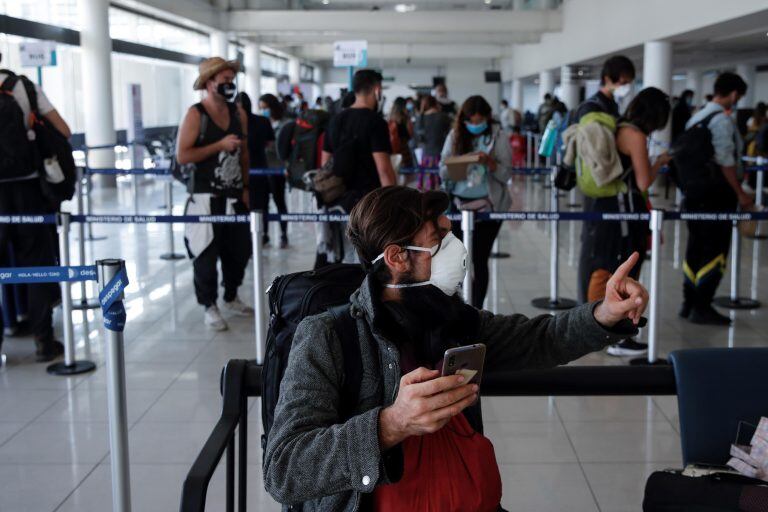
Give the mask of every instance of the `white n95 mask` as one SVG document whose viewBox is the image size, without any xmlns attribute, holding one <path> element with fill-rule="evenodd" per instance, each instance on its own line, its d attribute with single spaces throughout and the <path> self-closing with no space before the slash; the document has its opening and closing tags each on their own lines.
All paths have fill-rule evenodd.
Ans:
<svg viewBox="0 0 768 512">
<path fill-rule="evenodd" d="M 412 246 L 406 246 L 405 249 L 415 251 L 432 253 L 431 266 L 431 278 L 427 281 L 418 283 L 396 284 L 388 284 L 384 287 L 399 289 L 430 285 L 434 285 L 447 295 L 453 295 L 463 283 L 467 271 L 466 266 L 467 251 L 462 241 L 455 237 L 451 231 L 442 239 L 441 243 L 431 248 Z M 375 263 L 384 257 L 383 253 L 371 262 Z"/>
</svg>

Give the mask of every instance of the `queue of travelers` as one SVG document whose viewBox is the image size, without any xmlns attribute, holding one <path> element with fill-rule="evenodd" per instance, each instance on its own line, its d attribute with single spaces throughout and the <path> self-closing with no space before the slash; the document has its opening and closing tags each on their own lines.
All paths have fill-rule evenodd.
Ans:
<svg viewBox="0 0 768 512">
<path fill-rule="evenodd" d="M 322 211 L 349 214 L 368 193 L 398 182 L 392 156 L 399 155 L 399 167 L 439 168 L 439 173 L 420 174 L 417 189 L 446 191 L 449 213 L 469 209 L 479 212 L 507 211 L 511 205 L 508 182 L 512 165 L 520 162 L 522 115 L 502 99 L 497 114 L 482 96 L 471 96 L 458 107 L 442 82 L 429 93 L 392 100 L 388 117 L 382 113 L 386 102 L 382 76 L 374 70 L 359 70 L 354 77 L 352 90 L 338 102 L 329 97 L 318 97 L 312 106 L 328 113 L 329 120 L 319 141 L 322 156 L 317 163 L 339 178 L 341 194 L 330 203 L 317 202 Z M 608 142 L 615 147 L 617 175 L 612 183 L 614 193 L 585 196 L 585 211 L 647 213 L 651 205 L 647 192 L 667 165 L 672 176 L 685 174 L 673 152 L 656 154 L 649 150 L 654 133 L 672 122 L 672 148 L 692 128 L 705 124 L 711 134 L 714 157 L 706 164 L 715 174 L 708 190 L 685 185 L 685 211 L 734 211 L 753 207 L 750 182 L 739 170 L 741 155 L 768 155 L 766 106 L 759 102 L 747 124 L 743 143 L 732 114 L 747 85 L 732 72 L 719 75 L 709 101 L 697 109 L 692 91 L 687 90 L 673 100 L 657 88 L 644 88 L 628 101 L 636 75 L 631 59 L 615 55 L 604 62 L 599 90 L 569 114 L 555 95 L 545 96 L 537 122 L 545 124 L 557 116 L 557 124 L 587 125 L 605 114 L 614 125 Z M 216 58 L 203 60 L 194 88 L 202 92 L 202 100 L 190 108 L 180 126 L 176 158 L 187 174 L 189 196 L 184 210 L 190 214 L 226 214 L 268 209 L 270 198 L 279 213 L 286 213 L 286 176 L 249 176 L 249 168 L 281 168 L 286 158 L 278 153 L 276 140 L 292 116 L 304 116 L 309 110 L 300 90 L 280 97 L 264 93 L 254 105 L 250 97 L 236 88 L 237 62 Z M 185 245 L 193 261 L 195 294 L 204 311 L 204 323 L 216 331 L 228 328 L 222 310 L 230 314 L 252 316 L 254 310 L 237 296 L 251 251 L 248 227 L 236 224 L 186 225 Z M 629 276 L 637 280 L 648 248 L 648 227 L 642 223 L 583 223 L 578 276 L 579 301 L 586 303 L 601 300 L 607 292 L 607 282 L 621 264 L 637 251 L 638 256 Z M 684 263 L 682 317 L 697 324 L 728 325 L 731 320 L 712 308 L 712 298 L 723 275 L 730 242 L 730 225 L 691 221 Z M 39 361 L 61 356 L 61 344 L 53 338 L 51 310 L 58 299 L 58 287 L 46 285 L 28 286 L 30 329 L 36 336 Z M 32 227 L 20 233 L 7 226 L 1 228 L 0 245 L 13 248 L 16 263 L 27 262 L 30 266 L 56 263 L 56 240 L 48 231 L 46 239 Z M 474 231 L 471 306 L 481 309 L 488 290 L 488 259 L 502 225 L 498 222 L 481 222 Z M 319 233 L 316 267 L 338 262 L 358 262 L 360 257 L 346 225 L 340 225 L 335 232 Z M 34 172 L 3 180 L 2 213 L 22 212 L 14 198 L 32 195 Z M 467 168 L 467 177 L 456 182 L 450 179 L 445 159 L 475 153 L 479 160 Z M 62 133 L 69 137 L 69 129 L 38 87 L 36 91 L 37 109 Z M 648 348 L 629 336 L 608 347 L 608 354 L 619 356 L 641 355 Z M 14 82 L 13 93 L 24 113 L 31 107 L 21 80 Z M 288 249 L 287 224 L 282 221 L 279 248 Z M 224 301 L 218 303 L 218 263 L 221 267 Z M 271 243 L 265 215 L 262 245 Z M 450 225 L 454 237 L 462 239 L 460 222 Z M 21 201 L 25 206 L 41 203 L 32 199 Z M 0 78 L 14 78 L 4 71 Z"/>
</svg>

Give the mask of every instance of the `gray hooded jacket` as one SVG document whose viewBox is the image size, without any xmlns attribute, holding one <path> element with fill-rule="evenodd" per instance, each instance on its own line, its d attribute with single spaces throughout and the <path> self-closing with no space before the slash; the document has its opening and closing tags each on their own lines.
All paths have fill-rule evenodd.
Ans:
<svg viewBox="0 0 768 512">
<path fill-rule="evenodd" d="M 340 400 L 343 378 L 343 353 L 329 313 L 306 318 L 297 328 L 266 449 L 263 467 L 266 490 L 281 504 L 304 503 L 304 511 L 354 512 L 360 509 L 361 493 L 371 493 L 377 485 L 395 482 L 402 476 L 403 456 L 399 446 L 382 454 L 378 439 L 378 419 L 380 410 L 392 404 L 396 397 L 401 376 L 400 355 L 395 345 L 374 327 L 374 308 L 370 276 L 351 297 L 351 311 L 361 337 L 362 379 L 358 403 L 350 420 L 342 421 Z M 521 315 L 495 315 L 485 311 L 480 312 L 480 327 L 474 342 L 487 345 L 485 372 L 552 367 L 563 364 L 634 334 L 636 329 L 606 330 L 593 317 L 594 302 L 555 316 L 543 315 L 531 319 Z"/>
</svg>

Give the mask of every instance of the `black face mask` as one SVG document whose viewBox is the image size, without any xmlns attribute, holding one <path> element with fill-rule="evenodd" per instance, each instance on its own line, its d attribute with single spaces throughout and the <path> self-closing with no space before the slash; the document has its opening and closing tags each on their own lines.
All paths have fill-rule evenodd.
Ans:
<svg viewBox="0 0 768 512">
<path fill-rule="evenodd" d="M 218 94 L 222 96 L 226 101 L 230 102 L 234 101 L 237 94 L 237 86 L 233 83 L 222 83 L 218 85 L 216 90 Z"/>
</svg>

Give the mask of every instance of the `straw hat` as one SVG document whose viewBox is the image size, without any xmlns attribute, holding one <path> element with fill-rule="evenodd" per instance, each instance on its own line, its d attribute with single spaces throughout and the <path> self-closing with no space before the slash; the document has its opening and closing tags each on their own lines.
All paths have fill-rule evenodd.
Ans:
<svg viewBox="0 0 768 512">
<path fill-rule="evenodd" d="M 202 61 L 199 66 L 199 76 L 195 81 L 193 87 L 196 90 L 200 90 L 205 89 L 206 82 L 222 71 L 229 69 L 236 73 L 240 70 L 240 64 L 236 61 L 228 61 L 220 57 L 212 57 Z"/>
</svg>

